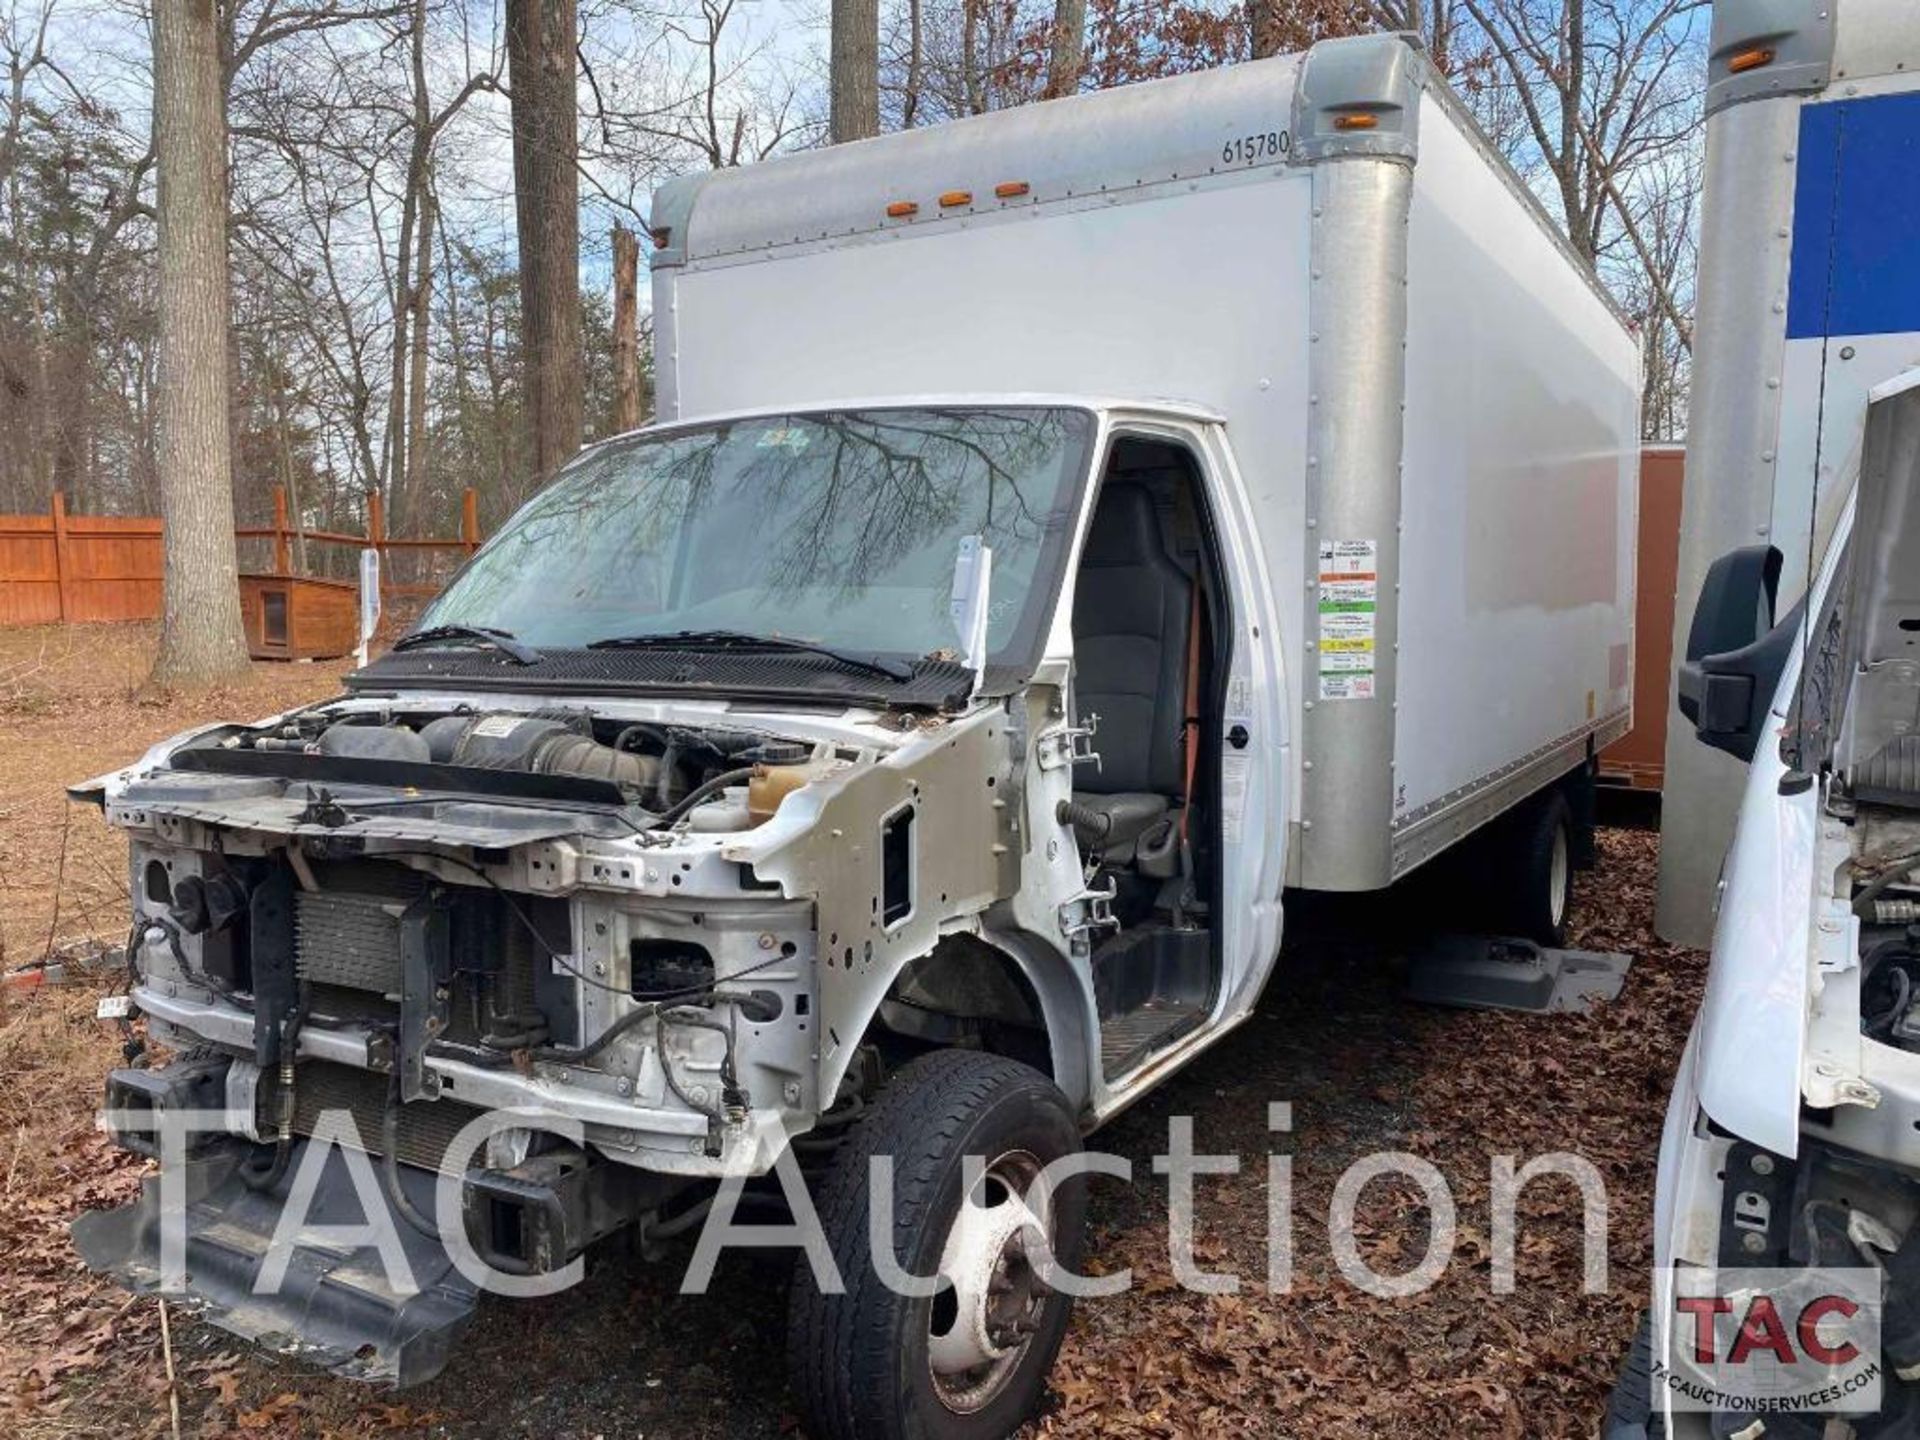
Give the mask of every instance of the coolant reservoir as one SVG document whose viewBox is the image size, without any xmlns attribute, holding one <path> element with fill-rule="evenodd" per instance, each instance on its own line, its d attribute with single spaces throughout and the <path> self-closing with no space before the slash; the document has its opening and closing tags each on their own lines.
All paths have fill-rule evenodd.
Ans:
<svg viewBox="0 0 1920 1440">
<path fill-rule="evenodd" d="M 747 787 L 748 797 L 747 803 L 752 823 L 756 825 L 770 818 L 790 793 L 838 771 L 844 766 L 839 761 L 811 756 L 795 763 L 763 763 L 755 765 Z"/>
<path fill-rule="evenodd" d="M 759 822 L 749 814 L 748 788 L 743 785 L 725 788 L 715 800 L 697 806 L 686 816 L 686 825 L 691 832 L 712 833 L 744 830 Z"/>
</svg>

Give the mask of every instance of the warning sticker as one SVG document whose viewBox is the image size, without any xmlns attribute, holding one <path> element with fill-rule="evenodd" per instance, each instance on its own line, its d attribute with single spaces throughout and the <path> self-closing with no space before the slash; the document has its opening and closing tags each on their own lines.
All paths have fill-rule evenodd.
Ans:
<svg viewBox="0 0 1920 1440">
<path fill-rule="evenodd" d="M 1220 758 L 1220 812 L 1224 841 L 1229 844 L 1239 844 L 1243 838 L 1251 756 L 1242 748 L 1230 747 L 1224 750 Z M 1243 673 L 1234 673 L 1229 679 L 1222 733 L 1230 735 L 1238 728 L 1242 732 L 1242 741 L 1256 730 L 1250 677 Z"/>
<path fill-rule="evenodd" d="M 1249 757 L 1243 753 L 1229 752 L 1220 758 L 1220 810 L 1224 843 L 1237 844 L 1244 839 L 1244 820 L 1247 798 L 1249 775 Z"/>
<path fill-rule="evenodd" d="M 1318 547 L 1318 615 L 1319 695 L 1322 700 L 1374 699 L 1378 595 L 1377 546 L 1376 540 L 1323 540 Z"/>
</svg>

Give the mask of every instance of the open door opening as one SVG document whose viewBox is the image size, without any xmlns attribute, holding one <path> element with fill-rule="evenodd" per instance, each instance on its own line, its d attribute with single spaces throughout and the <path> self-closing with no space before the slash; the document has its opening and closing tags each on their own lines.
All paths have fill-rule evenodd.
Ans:
<svg viewBox="0 0 1920 1440">
<path fill-rule="evenodd" d="M 1110 890 L 1116 927 L 1092 954 L 1105 1076 L 1122 1077 L 1201 1024 L 1212 1007 L 1221 977 L 1218 914 L 1220 682 L 1227 669 L 1219 638 L 1227 635 L 1214 536 L 1198 461 L 1184 446 L 1155 439 L 1122 437 L 1110 452 L 1076 582 L 1073 621 L 1075 648 L 1074 703 L 1078 724 L 1094 724 L 1099 764 L 1079 771 L 1068 817 L 1093 890 Z"/>
</svg>

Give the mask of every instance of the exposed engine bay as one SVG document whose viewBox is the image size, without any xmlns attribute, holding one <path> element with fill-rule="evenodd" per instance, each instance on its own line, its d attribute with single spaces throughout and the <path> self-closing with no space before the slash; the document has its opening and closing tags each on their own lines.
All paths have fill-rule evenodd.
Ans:
<svg viewBox="0 0 1920 1440">
<path fill-rule="evenodd" d="M 348 1050 L 352 1067 L 391 1074 L 395 1103 L 437 1098 L 452 1082 L 428 1063 L 439 1058 L 525 1084 L 541 1061 L 581 1067 L 618 1059 L 622 1041 L 646 1029 L 645 1064 L 617 1080 L 618 1093 L 648 1095 L 697 1119 L 698 1152 L 719 1156 L 722 1130 L 745 1106 L 735 1055 L 735 1021 L 766 1026 L 805 1004 L 799 955 L 812 917 L 742 865 L 719 860 L 720 839 L 767 823 L 791 793 L 874 760 L 859 750 L 749 731 L 598 719 L 581 710 L 396 712 L 340 705 L 297 712 L 263 726 L 201 734 L 108 800 L 109 815 L 133 831 L 138 910 L 128 948 L 139 1003 L 162 1037 L 235 1044 L 226 1084 L 241 1133 L 287 1141 L 304 1113 L 288 1064 L 295 1054 Z M 663 878 L 666 892 L 703 892 L 705 903 L 585 904 L 573 898 L 582 865 L 610 887 Z M 587 861 L 579 848 L 600 836 L 633 856 L 622 865 Z M 607 1021 L 610 1000 L 640 1001 Z M 712 904 L 716 880 L 733 903 Z M 761 1077 L 778 1094 L 788 1082 Z"/>
<path fill-rule="evenodd" d="M 269 726 L 197 741 L 172 757 L 174 767 L 204 773 L 242 773 L 298 779 L 323 776 L 374 783 L 429 779 L 433 788 L 520 799 L 617 803 L 643 816 L 649 828 L 664 828 L 684 819 L 701 833 L 745 829 L 770 817 L 786 793 L 851 761 L 831 748 L 755 733 L 650 723 L 597 720 L 585 710 L 483 711 L 465 707 L 452 713 L 395 714 L 387 711 L 301 711 Z M 506 776 L 551 778 L 552 786 L 502 780 Z M 415 775 L 407 767 L 430 767 L 435 771 Z"/>
<path fill-rule="evenodd" d="M 772 823 L 796 794 L 874 769 L 895 746 L 836 737 L 802 717 L 797 733 L 556 709 L 522 712 L 473 706 L 403 711 L 351 699 L 292 713 L 262 725 L 202 731 L 80 791 L 130 833 L 136 910 L 127 950 L 132 1006 L 171 1061 L 150 1067 L 129 1030 L 129 1066 L 109 1077 L 107 1105 L 122 1144 L 158 1156 L 165 1115 L 218 1116 L 189 1142 L 210 1223 L 189 1242 L 197 1286 L 242 1334 L 266 1236 L 232 1249 L 255 1195 L 269 1235 L 278 1195 L 317 1137 L 374 1156 L 395 1215 L 415 1219 L 431 1208 L 431 1176 L 460 1175 L 469 1240 L 484 1262 L 512 1275 L 555 1272 L 611 1228 L 658 1225 L 686 1188 L 736 1162 L 763 1169 L 761 1121 L 798 1133 L 841 1123 L 820 1091 L 815 908 L 727 848 Z M 438 1353 L 409 1339 L 445 1328 L 414 1301 L 373 1300 L 324 1284 L 315 1302 L 340 1338 L 335 1368 L 410 1380 L 438 1368 Z M 151 1284 L 153 1201 L 82 1227 L 91 1257 Z M 345 1171 L 329 1159 L 321 1201 L 352 1206 Z M 463 1321 L 473 1297 L 441 1290 L 433 1303 Z M 538 1123 L 501 1126 L 492 1111 L 537 1113 Z M 865 1073 L 856 1056 L 838 1065 L 856 1091 Z M 788 838 L 808 832 L 810 816 L 785 827 Z M 374 1358 L 354 1360 L 372 1334 Z"/>
</svg>

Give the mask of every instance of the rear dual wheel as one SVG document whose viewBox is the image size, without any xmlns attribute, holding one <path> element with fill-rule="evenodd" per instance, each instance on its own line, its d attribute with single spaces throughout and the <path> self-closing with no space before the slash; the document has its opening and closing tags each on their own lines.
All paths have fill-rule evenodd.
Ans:
<svg viewBox="0 0 1920 1440">
<path fill-rule="evenodd" d="M 1576 857 L 1573 815 L 1565 795 L 1557 788 L 1535 797 L 1516 815 L 1508 839 L 1514 861 L 1515 890 L 1512 923 L 1516 932 L 1548 948 L 1562 946 L 1566 937 Z"/>
<path fill-rule="evenodd" d="M 843 1143 L 819 1198 L 818 1213 L 846 1293 L 822 1294 L 804 1255 L 798 1263 L 790 1303 L 789 1356 L 794 1386 L 813 1440 L 996 1440 L 1018 1428 L 1037 1409 L 1070 1316 L 1071 1299 L 1047 1285 L 1048 1260 L 1075 1271 L 1083 1248 L 1085 1181 L 1042 1184 L 1045 1167 L 1081 1148 L 1077 1121 L 1064 1095 L 1043 1075 L 1015 1062 L 974 1051 L 940 1051 L 903 1066 Z M 875 1269 L 870 1250 L 870 1160 L 877 1155 L 893 1160 L 893 1206 L 878 1228 L 905 1273 L 943 1279 L 935 1295 L 896 1294 Z M 978 1171 L 969 1177 L 968 1156 L 977 1157 Z"/>
</svg>

